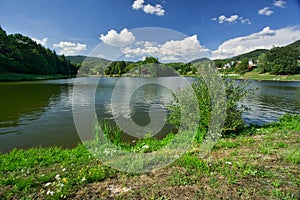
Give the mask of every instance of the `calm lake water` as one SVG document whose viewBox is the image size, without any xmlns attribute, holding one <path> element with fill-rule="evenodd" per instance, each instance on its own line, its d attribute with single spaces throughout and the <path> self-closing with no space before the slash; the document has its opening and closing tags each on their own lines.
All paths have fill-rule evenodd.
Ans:
<svg viewBox="0 0 300 200">
<path fill-rule="evenodd" d="M 75 147 L 80 141 L 73 121 L 72 106 L 73 85 L 76 80 L 80 86 L 81 96 L 77 98 L 75 104 L 80 110 L 85 111 L 89 109 L 90 93 L 93 84 L 98 83 L 98 78 L 84 78 L 28 82 L 0 83 L 0 152 L 6 152 L 14 148 L 25 148 L 37 146 L 50 146 L 55 145 L 65 147 Z M 285 113 L 300 114 L 300 82 L 295 82 L 251 81 L 248 87 L 253 88 L 258 88 L 254 95 L 250 95 L 241 102 L 251 108 L 243 115 L 245 123 L 262 124 L 274 121 L 281 115 Z M 171 78 L 151 78 L 153 82 L 159 84 L 147 84 L 135 91 L 130 98 L 130 110 L 121 110 L 113 114 L 117 115 L 119 113 L 132 118 L 137 125 L 144 126 L 150 122 L 148 112 L 151 105 L 168 105 L 172 99 L 172 94 L 170 90 L 163 86 L 159 85 L 165 83 L 177 85 L 178 81 L 175 77 Z M 98 119 L 113 118 L 111 106 L 111 98 L 117 82 L 120 78 L 101 78 L 96 91 L 95 100 L 95 108 Z M 138 85 L 143 85 L 148 78 L 125 78 L 125 84 L 117 85 L 119 91 L 115 96 L 120 99 Z M 169 131 L 170 127 L 166 125 L 164 129 L 165 132 Z M 188 81 L 193 81 L 190 77 Z"/>
</svg>

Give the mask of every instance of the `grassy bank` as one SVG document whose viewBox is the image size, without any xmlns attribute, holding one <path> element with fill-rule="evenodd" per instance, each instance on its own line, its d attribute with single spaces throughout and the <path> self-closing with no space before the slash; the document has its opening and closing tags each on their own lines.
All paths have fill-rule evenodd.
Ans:
<svg viewBox="0 0 300 200">
<path fill-rule="evenodd" d="M 97 199 L 204 199 L 220 198 L 229 199 L 299 199 L 300 189 L 300 116 L 285 116 L 278 123 L 274 123 L 261 127 L 248 127 L 238 136 L 229 136 L 220 140 L 209 155 L 204 158 L 199 158 L 198 154 L 199 150 L 194 148 L 170 166 L 144 174 L 132 174 L 120 172 L 105 166 L 90 155 L 82 144 L 73 149 L 67 150 L 59 148 L 35 148 L 27 150 L 14 150 L 7 154 L 0 155 L 0 170 L 1 174 L 0 183 L 0 199 L 31 199 L 35 198 L 42 199 L 48 198 Z M 149 145 L 158 143 L 149 141 Z"/>
<path fill-rule="evenodd" d="M 17 81 L 27 81 L 42 80 L 55 79 L 72 78 L 69 76 L 57 74 L 53 75 L 43 75 L 27 74 L 23 74 L 9 73 L 1 74 L 0 72 L 0 82 Z"/>
<path fill-rule="evenodd" d="M 232 75 L 228 75 L 228 78 L 241 79 L 249 80 L 268 81 L 300 81 L 300 74 L 290 75 L 270 75 L 269 73 L 261 74 L 258 73 L 254 71 L 250 72 L 248 72 L 243 75 L 238 75 L 234 74 Z"/>
</svg>

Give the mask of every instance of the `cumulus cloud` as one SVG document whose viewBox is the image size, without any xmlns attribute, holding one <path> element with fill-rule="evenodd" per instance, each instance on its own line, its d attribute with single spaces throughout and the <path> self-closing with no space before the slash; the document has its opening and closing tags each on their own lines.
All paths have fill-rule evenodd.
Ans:
<svg viewBox="0 0 300 200">
<path fill-rule="evenodd" d="M 210 50 L 202 46 L 201 45 L 196 35 L 192 35 L 194 36 L 187 37 L 181 40 L 173 40 L 167 41 L 163 44 L 159 44 L 147 41 L 137 43 L 140 46 L 132 47 L 127 47 L 122 49 L 122 52 L 126 55 L 124 56 L 128 58 L 137 57 L 142 57 L 153 56 L 157 57 L 163 61 L 190 61 L 199 58 L 210 57 Z"/>
<path fill-rule="evenodd" d="M 232 23 L 230 22 L 234 22 L 238 19 L 238 15 L 232 15 L 229 17 L 224 16 L 226 15 L 222 15 L 218 17 L 219 21 L 219 23 L 229 22 Z"/>
<path fill-rule="evenodd" d="M 47 44 L 48 38 L 45 37 L 41 39 L 34 38 L 30 38 L 37 43 L 43 45 L 41 46 L 46 46 Z"/>
<path fill-rule="evenodd" d="M 132 5 L 132 8 L 135 10 L 137 10 L 141 9 L 147 14 L 153 14 L 159 16 L 163 16 L 165 14 L 165 10 L 163 8 L 160 4 L 157 4 L 154 6 L 150 4 L 144 5 L 144 0 L 135 0 Z"/>
<path fill-rule="evenodd" d="M 223 43 L 219 46 L 217 50 L 212 51 L 212 59 L 221 59 L 235 56 L 252 51 L 256 49 L 270 49 L 274 46 L 284 46 L 293 42 L 300 39 L 300 31 L 299 27 L 289 27 L 276 30 L 272 30 L 270 27 L 266 27 L 258 32 L 249 35 L 228 40 Z"/>
<path fill-rule="evenodd" d="M 154 6 L 153 6 L 149 4 L 148 4 L 144 6 L 143 11 L 148 14 L 154 14 L 158 16 L 163 16 L 165 12 L 165 11 L 162 6 L 158 4 Z"/>
<path fill-rule="evenodd" d="M 263 29 L 263 30 L 259 32 L 254 34 L 255 36 L 262 37 L 275 36 L 276 35 L 276 31 L 272 30 L 271 29 L 270 27 L 266 27 L 264 28 Z"/>
<path fill-rule="evenodd" d="M 287 3 L 283 0 L 274 0 L 273 2 L 273 6 L 277 7 L 284 8 L 284 5 Z"/>
<path fill-rule="evenodd" d="M 132 8 L 135 10 L 142 9 L 143 8 L 144 0 L 135 0 L 132 5 Z"/>
<path fill-rule="evenodd" d="M 114 30 L 113 29 L 109 31 L 108 32 L 106 35 L 101 34 L 100 38 L 103 42 L 112 46 L 119 46 L 119 47 L 127 45 L 133 43 L 135 40 L 135 36 L 125 28 L 119 34 Z"/>
<path fill-rule="evenodd" d="M 59 50 L 59 54 L 70 55 L 75 55 L 80 53 L 88 49 L 86 44 L 76 43 L 69 42 L 65 41 L 62 41 L 56 44 L 53 44 L 53 46 L 54 48 Z"/>
<path fill-rule="evenodd" d="M 217 19 L 219 23 L 221 24 L 226 22 L 229 23 L 235 23 L 240 22 L 244 24 L 251 24 L 250 20 L 248 19 L 244 19 L 246 18 L 240 17 L 241 16 L 234 14 L 236 15 L 232 15 L 228 17 L 224 16 L 226 15 L 221 15 L 217 18 L 217 17 L 212 18 L 212 21 L 217 21 Z"/>
<path fill-rule="evenodd" d="M 265 7 L 261 9 L 258 11 L 258 14 L 263 15 L 269 16 L 275 12 L 268 7 Z"/>
</svg>

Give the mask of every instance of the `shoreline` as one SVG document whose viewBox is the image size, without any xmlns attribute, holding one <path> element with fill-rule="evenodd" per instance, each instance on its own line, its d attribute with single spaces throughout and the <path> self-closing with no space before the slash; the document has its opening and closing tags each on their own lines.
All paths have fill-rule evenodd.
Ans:
<svg viewBox="0 0 300 200">
<path fill-rule="evenodd" d="M 140 77 L 136 75 L 132 76 L 124 76 L 116 75 L 112 76 L 106 75 L 90 75 L 70 76 L 57 74 L 51 75 L 46 75 L 24 74 L 16 74 L 12 73 L 6 74 L 1 74 L 0 72 L 0 83 L 3 82 L 12 82 L 33 81 L 49 80 L 62 79 L 66 79 L 80 77 L 110 77 L 117 78 L 124 77 L 145 78 L 152 78 L 147 76 Z M 235 74 L 224 74 L 220 73 L 220 75 L 225 77 L 228 78 L 240 80 L 245 80 L 266 81 L 273 81 L 294 82 L 300 82 L 300 74 L 290 75 L 280 75 L 260 74 L 251 72 L 247 72 L 247 73 L 243 75 Z M 192 77 L 194 78 L 200 76 L 198 75 L 181 75 L 179 76 L 188 77 Z M 177 77 L 175 76 L 169 76 L 172 77 Z M 164 77 L 159 77 L 162 78 Z"/>
<path fill-rule="evenodd" d="M 222 74 L 227 78 L 229 78 L 241 80 L 247 80 L 264 81 L 274 81 L 293 82 L 300 82 L 300 74 L 290 75 L 271 75 L 268 73 L 263 74 L 259 74 L 254 72 L 248 72 L 242 75 L 236 74 Z"/>
<path fill-rule="evenodd" d="M 46 80 L 63 79 L 74 78 L 77 76 L 63 75 L 57 74 L 45 75 L 27 74 L 8 73 L 7 73 L 0 73 L 0 83 L 3 82 L 14 82 L 31 81 L 37 81 Z"/>
</svg>

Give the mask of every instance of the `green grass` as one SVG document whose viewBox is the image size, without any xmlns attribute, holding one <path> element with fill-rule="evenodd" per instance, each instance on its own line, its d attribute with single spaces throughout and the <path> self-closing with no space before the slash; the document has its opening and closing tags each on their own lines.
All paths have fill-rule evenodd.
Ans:
<svg viewBox="0 0 300 200">
<path fill-rule="evenodd" d="M 74 198 L 81 199 L 107 199 L 111 198 L 118 199 L 179 199 L 218 199 L 222 198 L 235 199 L 297 199 L 299 194 L 300 180 L 300 143 L 299 139 L 300 133 L 300 116 L 285 115 L 278 122 L 259 127 L 249 127 L 238 135 L 232 136 L 219 140 L 214 149 L 204 158 L 198 156 L 200 151 L 194 149 L 186 153 L 169 166 L 146 173 L 138 174 L 121 172 L 106 166 L 90 154 L 82 144 L 72 149 L 64 149 L 56 147 L 50 148 L 34 148 L 26 150 L 14 150 L 5 154 L 0 154 L 0 199 L 60 199 L 65 198 L 70 199 Z M 123 145 L 128 151 L 149 153 L 158 149 L 169 143 L 174 136 L 170 136 L 164 140 L 159 141 L 149 137 L 143 140 L 137 141 L 136 145 Z M 143 148 L 147 144 L 147 149 Z"/>
<path fill-rule="evenodd" d="M 290 75 L 271 75 L 269 74 L 270 73 L 260 74 L 254 71 L 250 72 L 248 72 L 243 75 L 229 76 L 228 77 L 228 78 L 241 79 L 255 80 L 262 81 L 296 81 L 300 81 L 300 74 Z"/>
<path fill-rule="evenodd" d="M 0 73 L 0 82 L 15 81 L 29 81 L 40 80 L 57 79 L 70 78 L 70 76 L 62 75 L 58 74 L 52 75 L 44 75 L 26 74 L 8 73 Z"/>
</svg>

